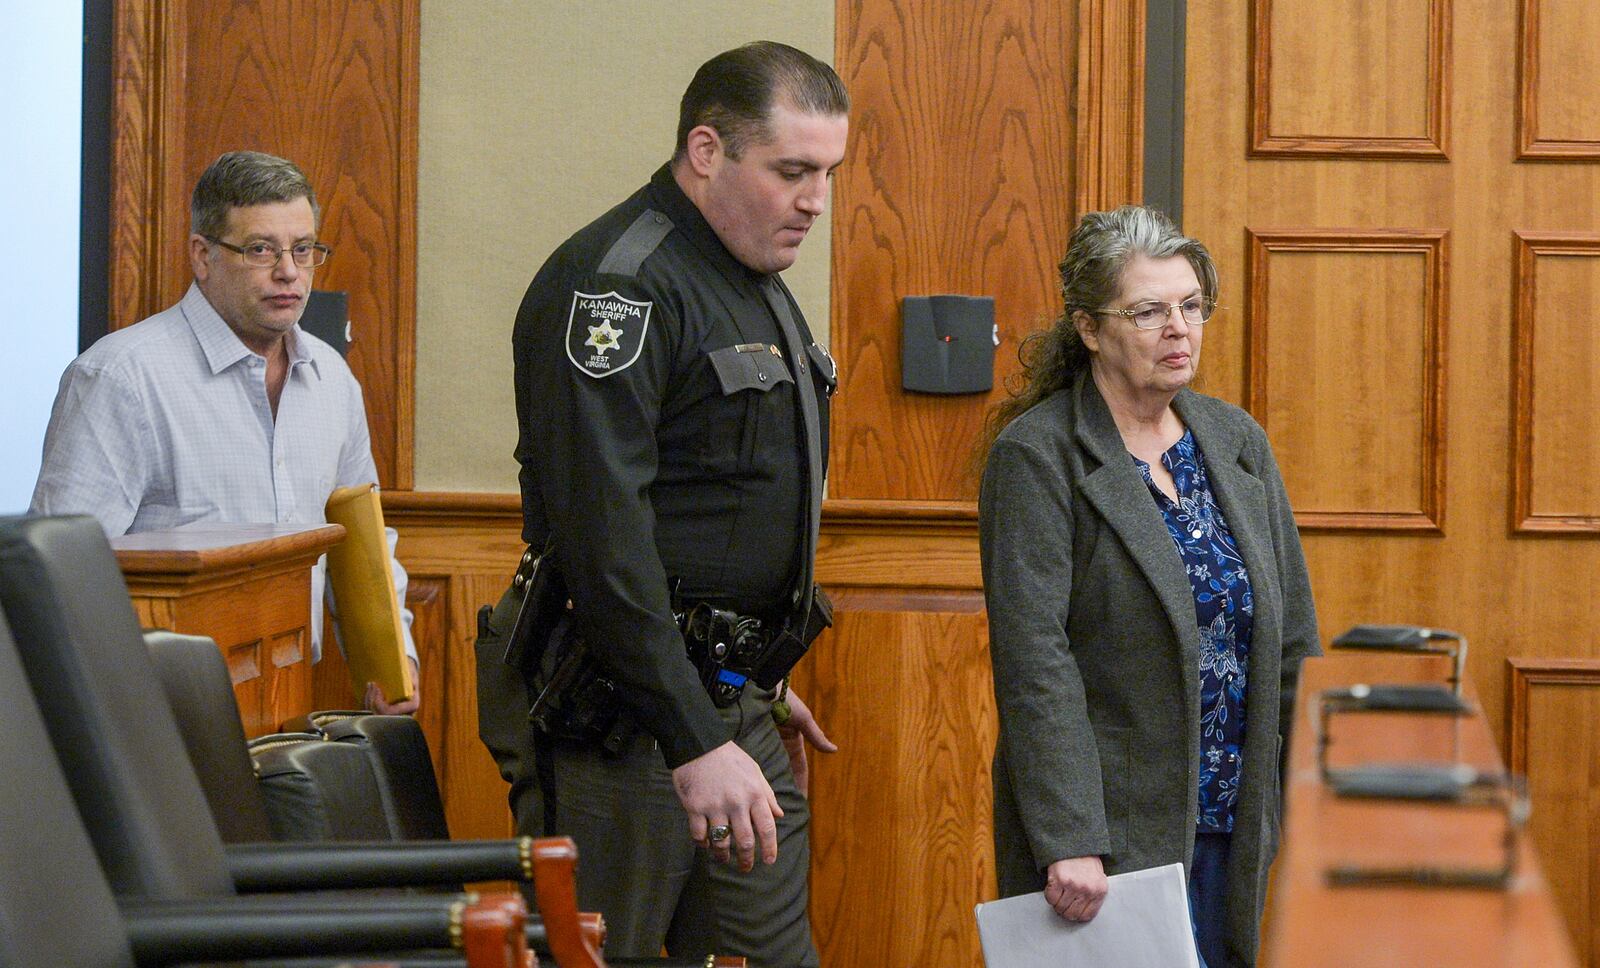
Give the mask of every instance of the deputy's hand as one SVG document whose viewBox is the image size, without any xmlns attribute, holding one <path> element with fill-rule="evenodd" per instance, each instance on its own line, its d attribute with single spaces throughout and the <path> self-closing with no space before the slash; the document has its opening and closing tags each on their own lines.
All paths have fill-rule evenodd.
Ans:
<svg viewBox="0 0 1600 968">
<path fill-rule="evenodd" d="M 1099 911 L 1107 892 L 1108 884 L 1101 859 L 1096 855 L 1058 860 L 1048 867 L 1044 897 L 1058 915 L 1069 921 L 1086 922 L 1092 920 Z"/>
<path fill-rule="evenodd" d="M 413 669 L 413 694 L 408 698 L 392 704 L 386 701 L 382 688 L 375 682 L 368 682 L 364 698 L 364 707 L 382 715 L 409 715 L 415 713 L 420 704 L 420 672 L 416 659 L 410 659 Z"/>
<path fill-rule="evenodd" d="M 775 862 L 778 851 L 776 821 L 784 813 L 757 763 L 731 740 L 722 745 L 672 770 L 674 788 L 688 816 L 691 839 L 699 846 L 709 848 L 717 862 L 725 862 L 736 855 L 739 869 L 745 872 L 752 871 L 758 847 L 763 861 L 768 864 Z M 708 839 L 708 831 L 717 824 L 731 827 L 731 837 L 713 842 Z"/>
<path fill-rule="evenodd" d="M 796 785 L 802 796 L 808 795 L 809 769 L 806 748 L 807 743 L 822 752 L 831 753 L 837 751 L 837 747 L 825 734 L 809 708 L 791 688 L 784 697 L 791 710 L 790 720 L 777 728 L 789 758 Z"/>
</svg>

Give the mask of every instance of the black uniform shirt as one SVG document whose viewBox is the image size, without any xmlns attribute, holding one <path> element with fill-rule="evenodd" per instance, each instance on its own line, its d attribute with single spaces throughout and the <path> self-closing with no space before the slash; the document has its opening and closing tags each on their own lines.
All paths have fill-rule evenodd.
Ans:
<svg viewBox="0 0 1600 968">
<path fill-rule="evenodd" d="M 551 532 L 580 628 L 614 677 L 630 710 L 661 744 L 669 767 L 680 765 L 726 742 L 732 736 L 702 687 L 670 613 L 669 580 L 690 600 L 708 600 L 741 613 L 780 617 L 792 601 L 804 545 L 808 494 L 806 445 L 794 378 L 814 379 L 818 391 L 824 460 L 833 363 L 817 346 L 782 280 L 752 271 L 733 258 L 665 166 L 636 194 L 574 235 L 546 261 L 523 298 L 513 337 L 525 541 L 540 546 Z M 773 286 L 790 307 L 810 357 L 795 366 L 762 288 Z"/>
</svg>

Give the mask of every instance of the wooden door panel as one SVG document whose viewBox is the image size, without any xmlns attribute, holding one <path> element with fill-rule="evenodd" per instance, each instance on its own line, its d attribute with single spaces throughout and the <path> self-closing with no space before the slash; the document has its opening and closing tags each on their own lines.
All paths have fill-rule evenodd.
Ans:
<svg viewBox="0 0 1600 968">
<path fill-rule="evenodd" d="M 1594 432 L 1594 415 L 1600 412 L 1600 381 L 1593 366 L 1572 365 L 1574 360 L 1600 360 L 1600 338 L 1594 323 L 1600 316 L 1600 236 L 1535 236 L 1519 234 L 1514 359 L 1518 414 L 1516 422 L 1513 526 L 1521 531 L 1600 531 L 1600 436 Z"/>
<path fill-rule="evenodd" d="M 1522 0 L 1521 143 L 1525 157 L 1545 157 L 1600 160 L 1600 49 L 1594 41 L 1600 36 L 1600 6 L 1586 0 Z"/>
<path fill-rule="evenodd" d="M 1447 153 L 1450 13 L 1451 0 L 1349 0 L 1331 3 L 1314 0 L 1256 0 L 1254 24 L 1253 149 L 1264 154 L 1356 154 L 1399 157 L 1443 156 Z"/>
<path fill-rule="evenodd" d="M 1218 259 L 1224 307 L 1249 306 L 1248 319 L 1229 309 L 1209 326 L 1200 388 L 1248 406 L 1268 429 L 1301 524 L 1325 640 L 1357 622 L 1406 622 L 1460 630 L 1471 643 L 1467 670 L 1507 758 L 1533 780 L 1536 845 L 1587 963 L 1600 964 L 1591 870 L 1600 854 L 1600 832 L 1575 819 L 1600 803 L 1580 734 L 1600 734 L 1600 704 L 1530 673 L 1532 688 L 1519 687 L 1512 670 L 1600 662 L 1600 458 L 1595 322 L 1599 296 L 1600 114 L 1594 107 L 1594 5 L 1578 0 L 1396 2 L 1269 0 L 1250 9 L 1226 0 L 1188 0 L 1184 228 L 1207 244 Z M 1423 236 L 1432 256 L 1361 251 L 1347 243 L 1298 251 L 1269 241 L 1274 237 Z M 1426 92 L 1441 151 L 1376 151 L 1382 138 L 1414 138 L 1418 92 Z M 1353 67 L 1280 74 L 1286 52 L 1354 42 L 1368 49 L 1328 54 Z M 1309 121 L 1296 133 L 1316 135 L 1287 154 L 1261 150 L 1263 95 L 1274 136 L 1291 109 Z M 1368 515 L 1417 518 L 1429 499 L 1432 526 L 1389 530 Z M 1335 121 L 1365 124 L 1360 137 L 1339 142 Z M 1553 62 L 1564 72 L 1558 83 L 1543 74 Z M 1426 6 L 1429 25 L 1421 34 L 1414 23 Z M 1264 236 L 1267 273 L 1257 271 Z"/>
<path fill-rule="evenodd" d="M 1304 526 L 1434 532 L 1442 525 L 1444 429 L 1441 401 L 1445 380 L 1441 350 L 1445 313 L 1445 239 L 1441 232 L 1250 231 L 1247 403 L 1281 448 L 1280 462 L 1298 520 Z M 1347 457 L 1342 473 L 1331 476 L 1307 457 L 1337 453 Z"/>
</svg>

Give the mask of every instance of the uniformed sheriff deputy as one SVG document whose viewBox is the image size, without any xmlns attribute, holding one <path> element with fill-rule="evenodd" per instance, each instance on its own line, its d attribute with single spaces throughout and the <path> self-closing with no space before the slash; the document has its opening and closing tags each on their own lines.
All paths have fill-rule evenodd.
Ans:
<svg viewBox="0 0 1600 968">
<path fill-rule="evenodd" d="M 808 828 L 804 739 L 822 751 L 834 748 L 777 668 L 736 668 L 739 648 L 758 658 L 781 636 L 807 638 L 816 631 L 812 571 L 827 447 L 828 396 L 837 383 L 834 368 L 780 277 L 823 209 L 847 139 L 848 93 L 831 67 L 788 45 L 759 41 L 719 55 L 700 67 L 682 99 L 675 155 L 638 192 L 570 238 L 543 264 L 520 306 L 513 337 L 525 538 L 534 554 L 544 549 L 563 586 L 571 628 L 563 640 L 585 645 L 602 686 L 566 703 L 616 700 L 621 722 L 600 736 L 528 726 L 534 694 L 571 686 L 566 672 L 524 683 L 501 661 L 517 607 L 517 587 L 484 619 L 479 645 L 480 731 L 508 779 L 520 832 L 570 834 L 579 846 L 578 902 L 606 918 L 608 956 L 739 954 L 762 966 L 817 965 L 807 914 Z"/>
</svg>

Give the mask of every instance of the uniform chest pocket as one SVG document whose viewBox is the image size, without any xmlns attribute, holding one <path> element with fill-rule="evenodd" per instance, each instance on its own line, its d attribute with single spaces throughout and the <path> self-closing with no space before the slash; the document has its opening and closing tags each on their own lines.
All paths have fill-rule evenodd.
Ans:
<svg viewBox="0 0 1600 968">
<path fill-rule="evenodd" d="M 763 394 L 783 382 L 794 382 L 784 361 L 769 344 L 747 343 L 710 351 L 709 358 L 724 394 L 730 395 L 752 389 Z"/>
<path fill-rule="evenodd" d="M 723 395 L 724 405 L 717 408 L 721 415 L 707 443 L 717 454 L 712 463 L 736 459 L 735 474 L 755 472 L 758 462 L 758 446 L 764 432 L 770 436 L 772 430 L 768 422 L 789 413 L 791 395 L 770 392 L 781 384 L 793 386 L 794 380 L 786 362 L 769 343 L 745 343 L 709 351 L 708 356 Z"/>
</svg>

